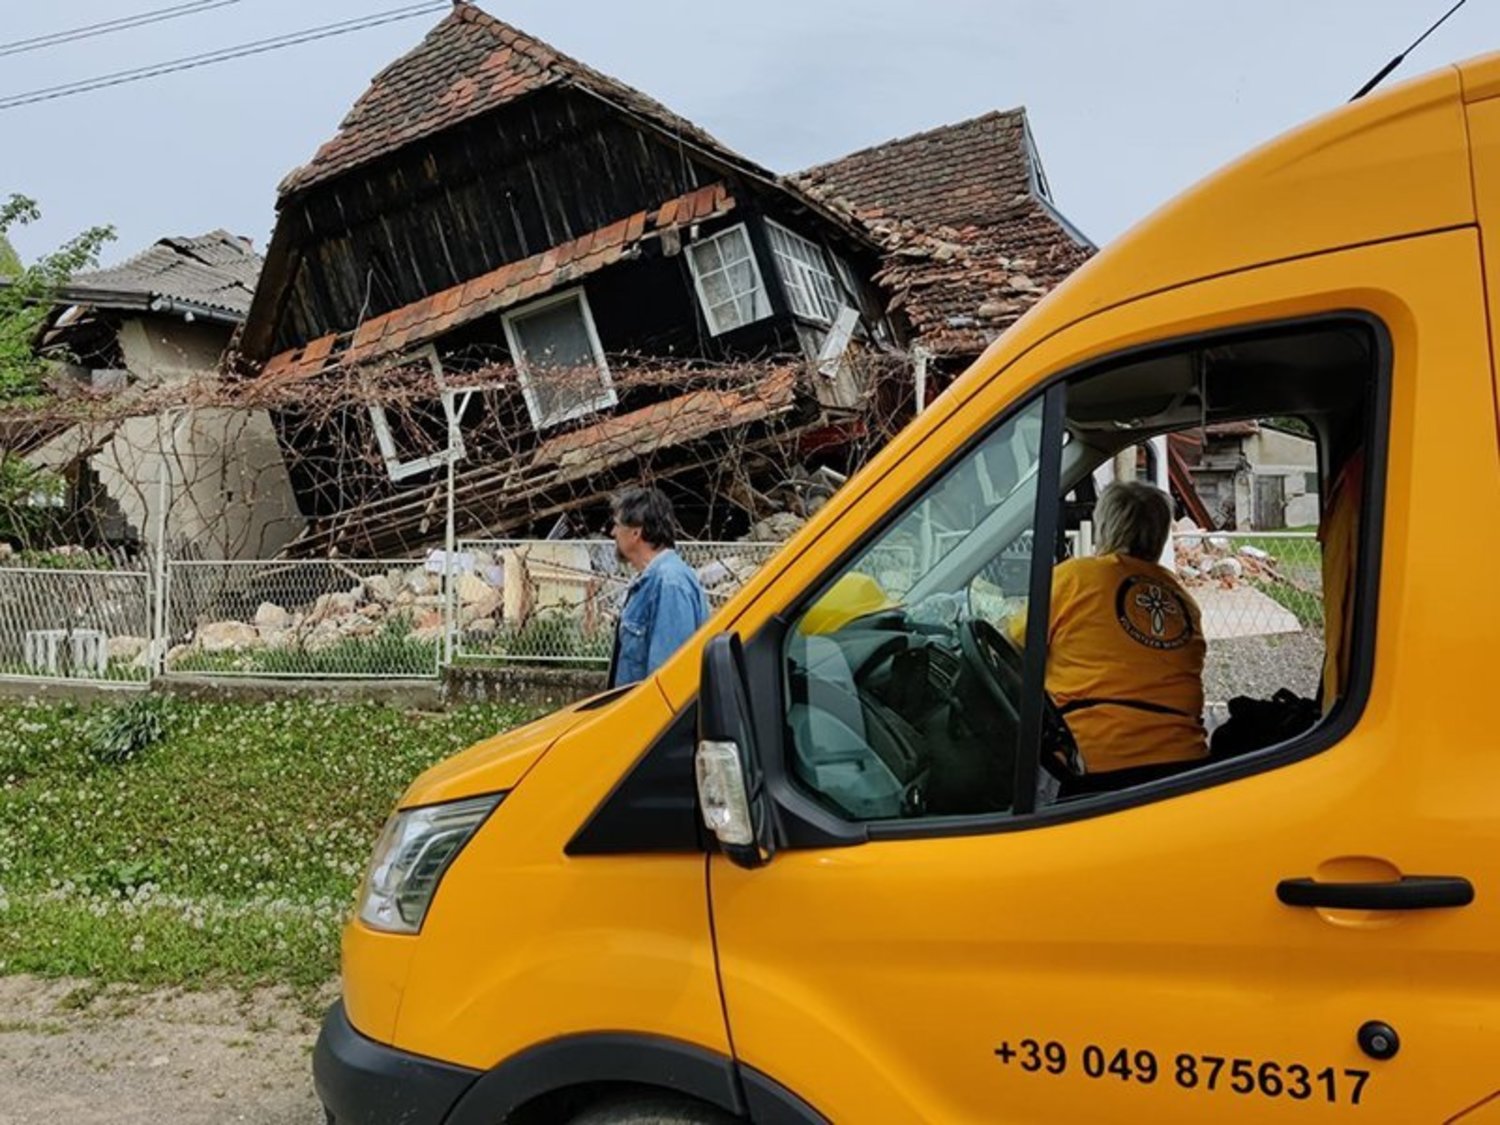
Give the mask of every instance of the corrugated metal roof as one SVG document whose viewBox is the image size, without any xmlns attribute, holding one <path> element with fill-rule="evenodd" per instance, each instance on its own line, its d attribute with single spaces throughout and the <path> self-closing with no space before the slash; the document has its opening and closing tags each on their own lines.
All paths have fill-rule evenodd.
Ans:
<svg viewBox="0 0 1500 1125">
<path fill-rule="evenodd" d="M 248 241 L 220 229 L 197 237 L 168 237 L 118 265 L 76 275 L 59 294 L 68 301 L 100 307 L 150 308 L 158 300 L 194 309 L 220 312 L 226 320 L 242 321 L 247 315 L 262 262 Z"/>
</svg>

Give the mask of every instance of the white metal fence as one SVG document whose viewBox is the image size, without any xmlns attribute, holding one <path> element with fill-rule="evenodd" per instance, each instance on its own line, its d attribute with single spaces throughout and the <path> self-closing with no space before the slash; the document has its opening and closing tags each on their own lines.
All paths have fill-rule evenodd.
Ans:
<svg viewBox="0 0 1500 1125">
<path fill-rule="evenodd" d="M 454 625 L 452 658 L 459 661 L 591 665 L 604 665 L 609 661 L 616 622 L 631 578 L 628 568 L 617 558 L 612 540 L 461 540 L 450 567 L 454 572 L 448 609 Z M 779 543 L 694 541 L 678 543 L 676 550 L 699 575 L 713 609 L 729 599 L 780 547 Z"/>
<path fill-rule="evenodd" d="M 434 678 L 447 662 L 601 666 L 606 663 L 630 575 L 607 540 L 462 540 L 451 554 L 436 550 L 425 560 L 294 560 L 231 562 L 170 561 L 157 581 L 145 571 L 0 567 L 0 678 L 145 683 L 158 672 L 236 677 L 329 678 Z M 1173 537 L 1176 569 L 1200 606 L 1213 664 L 1216 652 L 1231 661 L 1251 638 L 1305 637 L 1309 645 L 1321 647 L 1323 618 L 1320 545 L 1306 533 L 1186 532 Z M 781 547 L 778 543 L 683 542 L 678 552 L 699 573 L 712 605 L 723 604 Z"/>
<path fill-rule="evenodd" d="M 135 682 L 143 684 L 150 679 L 150 646 L 152 611 L 149 576 L 143 571 L 106 570 L 0 566 L 0 677 L 47 681 Z"/>
<path fill-rule="evenodd" d="M 420 678 L 437 676 L 445 631 L 441 579 L 420 563 L 337 559 L 234 562 L 171 561 L 166 568 L 165 672 L 235 677 L 346 678 Z"/>
<path fill-rule="evenodd" d="M 1173 544 L 1174 565 L 1180 578 L 1199 605 L 1208 641 L 1310 632 L 1322 635 L 1323 619 L 1321 545 L 1314 535 L 1292 532 L 1193 532 L 1175 534 Z"/>
</svg>

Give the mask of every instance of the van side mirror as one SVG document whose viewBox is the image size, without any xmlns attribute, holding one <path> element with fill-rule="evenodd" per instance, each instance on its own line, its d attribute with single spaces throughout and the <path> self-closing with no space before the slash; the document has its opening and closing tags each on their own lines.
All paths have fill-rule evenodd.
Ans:
<svg viewBox="0 0 1500 1125">
<path fill-rule="evenodd" d="M 714 834 L 726 856 L 741 867 L 754 868 L 767 863 L 773 853 L 770 810 L 756 745 L 742 645 L 737 635 L 724 632 L 709 639 L 703 651 L 698 712 L 698 737 L 695 765 L 699 803 L 706 827 Z"/>
</svg>

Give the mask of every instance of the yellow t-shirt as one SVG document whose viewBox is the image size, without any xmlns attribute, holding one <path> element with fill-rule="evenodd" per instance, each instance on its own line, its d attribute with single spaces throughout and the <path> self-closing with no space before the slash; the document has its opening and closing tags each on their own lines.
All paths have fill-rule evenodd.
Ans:
<svg viewBox="0 0 1500 1125">
<path fill-rule="evenodd" d="M 1121 554 L 1066 560 L 1053 571 L 1045 684 L 1054 702 L 1065 711 L 1065 717 L 1089 773 L 1198 759 L 1207 756 L 1206 734 L 1201 718 L 1204 703 L 1202 677 L 1206 648 L 1198 606 L 1172 573 L 1156 564 Z M 1010 622 L 1011 635 L 1019 642 L 1024 636 L 1024 615 Z M 1104 701 L 1076 709 L 1065 709 L 1083 700 Z M 1134 702 L 1171 711 L 1147 710 L 1129 705 Z"/>
</svg>

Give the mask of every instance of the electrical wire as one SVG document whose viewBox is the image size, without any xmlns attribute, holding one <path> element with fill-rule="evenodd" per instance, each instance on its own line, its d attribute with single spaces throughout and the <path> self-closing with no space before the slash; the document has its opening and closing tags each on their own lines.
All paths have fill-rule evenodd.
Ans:
<svg viewBox="0 0 1500 1125">
<path fill-rule="evenodd" d="M 97 37 L 216 9 L 238 3 L 242 0 L 193 0 L 191 2 L 100 22 L 68 30 L 0 44 L 0 58 Z"/>
<path fill-rule="evenodd" d="M 1370 92 L 1406 59 L 1408 54 L 1417 47 L 1462 7 L 1468 0 L 1458 0 L 1455 4 L 1404 50 L 1393 58 L 1355 93 L 1349 100 L 1352 102 L 1361 98 Z"/>
<path fill-rule="evenodd" d="M 410 6 L 214 51 L 70 83 L 0 97 L 0 111 L 130 83 L 346 34 L 452 8 L 449 0 L 432 0 L 426 3 Z"/>
</svg>

